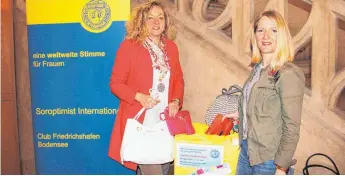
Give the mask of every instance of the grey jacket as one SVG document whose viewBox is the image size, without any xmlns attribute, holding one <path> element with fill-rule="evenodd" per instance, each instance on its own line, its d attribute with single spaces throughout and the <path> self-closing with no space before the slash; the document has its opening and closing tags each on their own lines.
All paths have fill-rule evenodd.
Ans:
<svg viewBox="0 0 345 176">
<path fill-rule="evenodd" d="M 288 168 L 291 164 L 292 158 L 296 149 L 299 140 L 301 116 L 305 84 L 305 77 L 303 71 L 293 63 L 287 62 L 274 76 L 269 74 L 268 68 L 262 69 L 260 77 L 257 83 L 252 87 L 247 106 L 247 119 L 248 135 L 247 136 L 249 160 L 251 165 L 255 165 L 270 160 L 274 160 L 275 164 L 285 168 Z M 243 112 L 242 108 L 244 99 L 243 100 L 243 94 L 240 100 L 239 113 L 241 122 L 239 132 L 241 141 L 243 137 Z M 245 84 L 253 78 L 254 68 Z"/>
</svg>

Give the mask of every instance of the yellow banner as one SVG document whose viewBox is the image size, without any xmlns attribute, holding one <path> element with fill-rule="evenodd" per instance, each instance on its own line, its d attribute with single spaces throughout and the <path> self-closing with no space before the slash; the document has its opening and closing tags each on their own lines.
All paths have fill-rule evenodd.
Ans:
<svg viewBox="0 0 345 176">
<path fill-rule="evenodd" d="M 115 21 L 125 21 L 129 19 L 130 13 L 130 0 L 26 0 L 27 20 L 27 25 L 40 24 L 50 24 L 73 23 L 81 23 L 92 28 L 101 28 L 106 25 L 110 22 Z"/>
</svg>

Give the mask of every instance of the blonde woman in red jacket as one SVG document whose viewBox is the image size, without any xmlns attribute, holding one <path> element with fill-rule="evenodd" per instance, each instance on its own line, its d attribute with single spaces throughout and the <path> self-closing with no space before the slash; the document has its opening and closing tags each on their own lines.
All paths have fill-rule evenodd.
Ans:
<svg viewBox="0 0 345 176">
<path fill-rule="evenodd" d="M 175 116 L 181 107 L 183 102 L 184 86 L 183 74 L 181 68 L 179 60 L 179 55 L 177 47 L 172 41 L 168 39 L 168 34 L 171 28 L 168 15 L 159 1 L 153 1 L 142 4 L 134 9 L 131 18 L 126 24 L 126 38 L 122 43 L 117 52 L 112 72 L 110 83 L 111 90 L 120 100 L 120 104 L 113 130 L 110 142 L 109 151 L 109 156 L 121 164 L 120 151 L 121 145 L 127 118 L 135 116 L 143 106 L 147 109 L 138 120 L 145 125 L 151 126 L 159 121 L 159 117 L 158 113 L 163 112 L 166 107 L 169 107 L 170 116 Z M 137 174 L 148 175 L 159 175 L 168 174 L 169 166 L 170 163 L 159 165 L 140 165 L 130 162 L 124 162 L 124 166 L 132 170 L 137 170 Z M 150 95 L 150 88 L 159 98 Z"/>
</svg>

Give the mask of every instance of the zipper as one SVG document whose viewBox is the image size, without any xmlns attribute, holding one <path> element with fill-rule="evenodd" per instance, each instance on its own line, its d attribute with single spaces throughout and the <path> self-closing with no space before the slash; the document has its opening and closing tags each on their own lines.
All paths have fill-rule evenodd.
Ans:
<svg viewBox="0 0 345 176">
<path fill-rule="evenodd" d="M 248 83 L 252 81 L 254 73 L 255 73 L 255 69 L 256 69 L 254 66 L 254 70 L 250 73 L 249 78 L 251 79 L 248 79 L 245 83 L 243 88 L 245 88 Z M 245 102 L 246 104 L 245 99 L 243 94 L 242 99 L 242 103 Z M 248 107 L 247 105 L 246 108 L 246 112 L 248 108 Z M 249 103 L 249 98 L 248 101 Z M 249 97 L 250 99 L 250 96 Z"/>
<path fill-rule="evenodd" d="M 244 135 L 243 133 L 244 131 L 243 127 L 243 123 L 242 124 L 241 122 L 243 122 L 243 119 L 244 118 L 247 118 L 248 120 L 247 116 L 248 104 L 246 104 L 246 108 L 244 109 L 243 108 L 244 108 L 243 104 L 246 103 L 247 103 L 245 99 L 245 95 L 242 93 L 242 110 L 241 114 L 242 112 L 243 116 L 242 120 L 241 118 L 240 121 L 240 125 L 239 123 L 241 130 L 242 128 L 242 135 L 238 136 L 242 139 L 239 140 L 242 140 Z M 248 78 L 244 84 L 243 89 L 244 90 L 247 84 L 251 81 L 252 81 L 254 73 L 255 73 L 256 66 L 255 65 L 249 76 L 249 80 Z M 246 117 L 244 117 L 244 113 L 243 112 L 245 110 L 246 112 Z M 248 127 L 248 122 L 247 124 L 247 129 Z M 241 147 L 242 143 L 241 145 L 240 143 L 240 149 Z M 251 97 L 247 97 L 249 98 Z M 248 100 L 249 103 L 249 99 Z M 247 136 L 248 138 L 248 135 Z"/>
<path fill-rule="evenodd" d="M 254 94 L 253 101 L 251 101 L 252 99 L 252 93 L 255 86 L 259 81 L 261 77 L 261 75 L 264 69 L 263 68 L 260 70 L 260 74 L 259 72 L 260 76 L 259 79 L 254 83 L 250 91 L 248 99 L 248 103 L 246 109 L 247 112 L 245 113 L 248 114 L 248 110 L 251 109 L 252 109 L 253 103 L 254 101 L 255 103 L 256 98 L 256 94 L 255 96 Z M 247 137 L 248 137 L 249 132 L 248 123 L 247 124 L 247 129 L 248 127 L 247 132 L 248 132 Z M 254 75 L 253 73 L 251 80 L 252 81 Z M 256 67 L 255 69 L 257 69 Z M 246 121 L 248 122 L 248 120 Z"/>
<path fill-rule="evenodd" d="M 255 71 L 256 70 L 252 70 L 249 76 L 249 80 L 248 78 L 244 84 L 243 89 L 243 91 L 248 83 L 249 82 L 253 79 L 253 76 Z M 246 103 L 245 98 L 243 92 L 242 94 L 242 98 L 241 96 L 242 102 L 242 112 L 240 112 L 244 115 L 243 110 L 244 110 L 243 103 Z M 242 138 L 239 140 L 242 140 L 243 136 L 243 131 L 244 133 L 243 126 L 244 125 L 241 125 L 242 124 L 241 121 L 243 122 L 243 119 L 244 117 L 241 119 L 240 120 L 240 128 L 242 128 L 242 136 L 239 136 Z M 246 104 L 246 108 L 245 110 L 247 111 L 248 106 Z M 255 67 L 253 68 L 255 69 Z"/>
<path fill-rule="evenodd" d="M 253 98 L 253 102 L 250 100 L 252 100 L 251 96 L 253 91 L 252 91 L 255 86 L 259 81 L 261 77 L 261 75 L 264 69 L 262 67 L 259 74 L 260 74 L 260 75 L 259 79 L 254 83 L 250 91 L 248 99 L 248 106 L 246 108 L 246 112 L 247 110 L 246 114 L 248 114 L 248 110 L 248 109 L 252 109 L 253 103 L 254 101 L 255 103 L 256 97 L 256 93 Z M 248 145 L 249 141 L 248 139 L 249 133 L 248 117 L 248 115 L 247 116 L 247 140 L 246 138 L 247 142 L 247 155 L 249 159 L 249 163 L 251 161 L 249 153 L 249 143 Z M 251 82 L 252 81 L 254 74 L 253 74 L 251 78 Z M 257 66 L 259 66 L 258 64 Z M 257 69 L 256 67 L 255 69 Z"/>
</svg>

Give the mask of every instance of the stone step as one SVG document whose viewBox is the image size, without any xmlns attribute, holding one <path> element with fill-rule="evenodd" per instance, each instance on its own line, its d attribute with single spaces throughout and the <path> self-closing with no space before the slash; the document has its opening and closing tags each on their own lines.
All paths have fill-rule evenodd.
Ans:
<svg viewBox="0 0 345 176">
<path fill-rule="evenodd" d="M 223 4 L 216 2 L 210 2 L 207 10 L 207 19 L 210 20 L 216 19 L 224 10 L 226 6 Z"/>
<path fill-rule="evenodd" d="M 209 7 L 215 7 L 222 8 L 226 6 L 227 5 L 219 2 L 212 1 L 209 3 Z"/>
<path fill-rule="evenodd" d="M 219 16 L 220 16 L 221 13 L 207 13 L 207 19 L 210 20 L 214 20 L 215 19 Z"/>
<path fill-rule="evenodd" d="M 222 12 L 221 10 L 220 12 L 214 11 L 209 11 L 208 9 L 207 15 L 212 15 L 210 16 L 214 15 L 218 15 L 219 16 Z"/>
<path fill-rule="evenodd" d="M 208 9 L 206 9 L 210 12 L 213 12 L 220 13 L 226 8 L 224 7 L 225 8 L 216 7 L 208 6 Z"/>
</svg>

